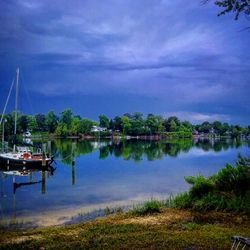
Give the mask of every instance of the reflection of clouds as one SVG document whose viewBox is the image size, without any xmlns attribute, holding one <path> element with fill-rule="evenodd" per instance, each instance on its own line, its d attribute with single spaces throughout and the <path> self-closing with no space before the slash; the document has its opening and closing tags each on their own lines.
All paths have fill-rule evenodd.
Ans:
<svg viewBox="0 0 250 250">
<path fill-rule="evenodd" d="M 216 156 L 220 157 L 221 155 L 225 155 L 230 154 L 230 150 L 229 149 L 226 151 L 221 150 L 220 152 L 216 152 L 211 149 L 209 151 L 205 151 L 201 149 L 197 148 L 193 148 L 187 153 L 180 153 L 179 157 L 186 158 L 198 157 L 207 156 L 211 156 L 216 157 Z"/>
<path fill-rule="evenodd" d="M 132 160 L 125 160 L 121 157 L 117 159 L 113 156 L 108 157 L 101 161 L 98 159 L 99 155 L 97 151 L 77 158 L 74 169 L 75 173 L 75 185 L 72 186 L 72 182 L 73 176 L 71 167 L 65 167 L 62 163 L 58 162 L 57 169 L 53 177 L 46 177 L 46 194 L 41 196 L 41 188 L 39 185 L 32 187 L 20 188 L 16 194 L 16 208 L 19 216 L 38 216 L 48 211 L 74 210 L 79 209 L 87 210 L 94 207 L 99 208 L 103 206 L 112 206 L 112 204 L 136 204 L 153 198 L 162 200 L 188 189 L 189 185 L 184 181 L 184 176 L 201 174 L 208 176 L 216 172 L 228 162 L 233 163 L 237 157 L 238 152 L 243 153 L 250 149 L 245 145 L 238 148 L 229 148 L 225 151 L 223 150 L 216 154 L 212 149 L 205 151 L 201 148 L 195 146 L 187 152 L 182 152 L 176 157 L 171 157 L 167 155 L 160 160 L 148 161 L 144 157 L 138 165 Z M 8 196 L 5 200 L 6 205 L 5 209 L 9 210 L 3 212 L 10 215 L 13 208 L 12 197 L 12 180 L 7 179 L 5 190 L 8 190 Z M 33 175 L 34 181 L 38 175 Z"/>
<path fill-rule="evenodd" d="M 99 149 L 108 145 L 110 145 L 113 143 L 109 142 L 101 141 L 103 142 L 99 141 L 91 141 L 90 143 L 94 150 Z"/>
<path fill-rule="evenodd" d="M 179 174 L 176 170 L 169 167 L 163 167 L 162 164 L 155 163 L 157 164 L 144 162 L 140 168 L 129 169 L 132 161 L 124 162 L 129 164 L 124 164 L 123 160 L 118 161 L 119 167 L 103 166 L 98 172 L 94 171 L 86 178 L 86 172 L 76 168 L 77 174 L 77 183 L 73 190 L 69 186 L 68 190 L 62 189 L 61 191 L 55 190 L 53 195 L 50 191 L 51 196 L 57 195 L 57 199 L 60 200 L 59 196 L 67 203 L 79 203 L 86 205 L 122 200 L 133 201 L 144 201 L 152 198 L 156 198 L 160 197 L 164 199 L 171 194 L 175 194 L 186 189 L 187 187 L 183 178 L 184 176 Z M 180 169 L 179 169 L 181 173 L 186 173 Z M 90 169 L 85 171 L 90 172 Z"/>
</svg>

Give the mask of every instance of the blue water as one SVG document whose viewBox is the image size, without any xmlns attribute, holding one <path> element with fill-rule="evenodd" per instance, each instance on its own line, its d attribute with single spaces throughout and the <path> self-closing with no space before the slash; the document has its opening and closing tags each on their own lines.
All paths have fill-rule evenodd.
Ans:
<svg viewBox="0 0 250 250">
<path fill-rule="evenodd" d="M 32 176 L 19 176 L 7 175 L 3 168 L 0 174 L 0 192 L 1 212 L 0 222 L 22 218 L 26 216 L 35 216 L 48 211 L 59 211 L 63 209 L 72 209 L 82 207 L 95 206 L 120 202 L 131 204 L 154 198 L 163 199 L 188 189 L 188 184 L 185 183 L 184 176 L 203 174 L 207 176 L 214 174 L 227 163 L 233 164 L 240 152 L 244 156 L 249 156 L 249 142 L 240 142 L 236 143 L 229 141 L 215 145 L 211 142 L 186 142 L 182 143 L 176 142 L 144 142 L 132 141 L 127 144 L 120 142 L 83 142 L 61 141 L 52 143 L 53 151 L 57 157 L 57 162 L 53 176 L 48 172 L 43 173 L 45 177 L 42 184 L 42 171 L 32 172 Z M 38 182 L 31 185 L 20 185 L 14 192 L 13 183 L 29 183 Z M 76 148 L 74 152 L 75 157 L 71 154 L 72 148 Z M 73 167 L 71 161 L 76 160 Z"/>
</svg>

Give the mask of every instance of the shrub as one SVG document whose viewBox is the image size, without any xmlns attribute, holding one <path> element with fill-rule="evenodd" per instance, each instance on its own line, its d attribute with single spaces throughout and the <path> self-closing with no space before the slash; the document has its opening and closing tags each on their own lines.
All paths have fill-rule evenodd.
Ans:
<svg viewBox="0 0 250 250">
<path fill-rule="evenodd" d="M 201 176 L 194 177 L 190 176 L 184 178 L 188 183 L 192 185 L 189 192 L 184 193 L 177 196 L 175 198 L 171 203 L 172 207 L 183 208 L 189 208 L 201 211 L 216 210 L 222 210 L 240 212 L 244 212 L 250 215 L 250 166 L 249 168 L 250 159 L 244 158 L 239 155 L 238 159 L 236 162 L 236 166 L 234 167 L 228 164 L 223 168 L 216 174 L 208 178 Z"/>
<path fill-rule="evenodd" d="M 144 203 L 143 206 L 137 206 L 135 207 L 131 210 L 128 212 L 132 215 L 137 215 L 141 216 L 154 213 L 159 213 L 160 211 L 161 203 L 159 201 L 155 200 L 151 200 Z"/>
<path fill-rule="evenodd" d="M 238 161 L 236 161 L 236 167 L 234 167 L 228 164 L 216 174 L 213 178 L 217 189 L 222 192 L 232 193 L 237 196 L 245 195 L 250 189 L 250 169 L 248 165 L 249 164 L 249 160 L 240 156 L 239 157 Z"/>
<path fill-rule="evenodd" d="M 170 207 L 177 208 L 190 208 L 191 204 L 191 200 L 190 196 L 187 192 L 183 192 L 185 193 L 178 194 L 174 199 L 170 200 Z"/>
<path fill-rule="evenodd" d="M 193 198 L 200 198 L 206 194 L 213 191 L 214 189 L 214 185 L 212 180 L 210 179 L 206 179 L 204 176 L 200 175 L 196 177 L 188 176 L 190 177 L 185 177 L 186 182 L 193 185 L 190 190 L 189 193 L 192 199 Z"/>
</svg>

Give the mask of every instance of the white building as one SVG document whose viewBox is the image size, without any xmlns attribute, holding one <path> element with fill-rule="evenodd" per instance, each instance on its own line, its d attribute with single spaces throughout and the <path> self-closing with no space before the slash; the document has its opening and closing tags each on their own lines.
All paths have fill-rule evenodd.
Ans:
<svg viewBox="0 0 250 250">
<path fill-rule="evenodd" d="M 102 132 L 107 130 L 107 128 L 96 126 L 92 126 L 91 131 L 92 132 Z"/>
</svg>

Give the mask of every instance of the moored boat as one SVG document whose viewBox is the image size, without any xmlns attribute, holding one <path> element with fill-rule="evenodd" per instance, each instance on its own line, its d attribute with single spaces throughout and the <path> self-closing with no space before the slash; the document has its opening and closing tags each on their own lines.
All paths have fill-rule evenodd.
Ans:
<svg viewBox="0 0 250 250">
<path fill-rule="evenodd" d="M 53 157 L 51 157 L 42 153 L 36 152 L 38 153 L 34 153 L 30 150 L 25 147 L 17 147 L 17 152 L 14 152 L 0 153 L 0 161 L 2 165 L 13 166 L 11 165 L 20 166 L 38 166 L 36 167 L 43 166 L 47 166 L 53 163 Z"/>
<path fill-rule="evenodd" d="M 0 154 L 0 163 L 9 166 L 37 166 L 37 167 L 50 165 L 53 161 L 53 157 L 52 157 L 44 152 L 39 152 L 33 153 L 29 148 L 25 147 L 18 147 L 14 144 L 13 150 L 8 152 L 5 152 L 4 141 L 4 115 L 5 111 L 8 101 L 13 85 L 14 81 L 13 81 L 2 115 L 0 121 L 0 127 L 3 122 L 2 137 L 2 151 Z M 18 99 L 19 79 L 19 68 L 17 68 L 16 77 L 16 102 L 15 106 L 14 135 L 14 139 L 16 138 L 17 126 Z"/>
</svg>

